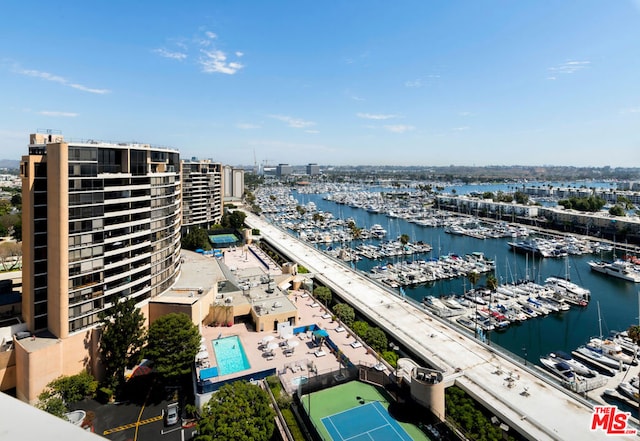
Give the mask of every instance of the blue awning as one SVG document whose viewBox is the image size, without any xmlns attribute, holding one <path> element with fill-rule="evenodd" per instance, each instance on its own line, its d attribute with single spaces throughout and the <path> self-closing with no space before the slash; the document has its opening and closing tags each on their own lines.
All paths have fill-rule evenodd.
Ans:
<svg viewBox="0 0 640 441">
<path fill-rule="evenodd" d="M 327 331 L 323 329 L 320 329 L 313 332 L 314 337 L 319 337 L 324 338 L 328 337 L 328 333 Z"/>
</svg>

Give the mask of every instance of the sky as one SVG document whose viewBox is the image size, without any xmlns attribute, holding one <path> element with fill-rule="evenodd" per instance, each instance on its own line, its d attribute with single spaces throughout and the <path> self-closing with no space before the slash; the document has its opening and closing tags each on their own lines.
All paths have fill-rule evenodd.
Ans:
<svg viewBox="0 0 640 441">
<path fill-rule="evenodd" d="M 209 158 L 228 165 L 320 164 L 325 165 L 412 165 L 427 166 L 540 165 L 640 167 L 640 0 L 527 0 L 303 1 L 248 1 L 212 0 L 136 2 L 128 1 L 3 1 L 0 34 L 0 159 L 18 159 L 27 152 L 28 135 L 42 129 L 60 131 L 67 139 L 146 143 L 178 149 L 182 158 Z"/>
</svg>

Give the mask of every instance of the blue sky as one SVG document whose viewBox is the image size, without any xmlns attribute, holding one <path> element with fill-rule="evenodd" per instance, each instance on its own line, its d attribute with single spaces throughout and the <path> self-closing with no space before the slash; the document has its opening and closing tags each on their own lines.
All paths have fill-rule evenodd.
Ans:
<svg viewBox="0 0 640 441">
<path fill-rule="evenodd" d="M 402 1 L 194 1 L 180 2 L 68 1 L 62 2 L 5 0 L 2 5 L 3 26 L 0 30 L 0 158 L 15 159 L 26 152 L 29 134 L 38 129 L 58 129 L 69 139 L 94 139 L 119 142 L 136 141 L 178 148 L 183 157 L 208 158 L 231 165 L 266 163 L 357 165 L 509 165 L 640 166 L 640 0 Z"/>
</svg>

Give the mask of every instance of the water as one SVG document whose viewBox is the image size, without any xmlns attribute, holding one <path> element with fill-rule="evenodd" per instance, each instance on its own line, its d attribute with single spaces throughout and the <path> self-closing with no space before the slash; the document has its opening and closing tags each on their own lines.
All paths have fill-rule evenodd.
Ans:
<svg viewBox="0 0 640 441">
<path fill-rule="evenodd" d="M 230 336 L 211 341 L 215 354 L 219 371 L 219 375 L 225 375 L 230 374 L 244 370 L 251 368 L 247 358 L 247 357 L 238 336 Z"/>
<path fill-rule="evenodd" d="M 369 227 L 374 224 L 381 224 L 387 231 L 387 239 L 394 239 L 402 234 L 407 234 L 412 242 L 423 241 L 432 245 L 433 250 L 426 258 L 452 253 L 462 255 L 479 250 L 496 261 L 496 276 L 500 282 L 510 282 L 528 277 L 541 284 L 549 276 L 564 277 L 568 274 L 572 281 L 591 290 L 591 301 L 587 307 L 582 308 L 574 306 L 568 311 L 528 320 L 520 325 L 513 325 L 503 332 L 492 332 L 489 336 L 491 344 L 496 344 L 513 353 L 516 357 L 525 358 L 530 362 L 537 362 L 539 357 L 555 350 L 571 351 L 587 342 L 590 337 L 600 335 L 600 324 L 605 337 L 611 330 L 626 330 L 630 325 L 639 323 L 639 285 L 591 272 L 587 262 L 599 258 L 610 259 L 612 254 L 600 256 L 589 255 L 571 256 L 567 259 L 541 259 L 514 253 L 507 244 L 508 239 L 481 239 L 447 234 L 440 228 L 421 227 L 404 220 L 353 208 L 322 199 L 323 194 L 294 194 L 300 203 L 314 202 L 319 210 L 330 212 L 341 219 L 353 217 L 358 227 Z M 428 295 L 442 296 L 452 294 L 461 294 L 472 287 L 466 278 L 440 281 L 430 284 L 405 289 L 406 295 L 417 301 Z M 357 270 L 366 272 L 383 262 L 364 259 L 354 264 Z M 601 322 L 598 318 L 598 303 L 600 307 Z M 409 260 L 412 256 L 404 256 L 399 259 Z M 484 284 L 484 277 L 478 283 L 479 287 Z M 353 248 L 360 242 L 353 242 Z M 376 243 L 373 239 L 365 242 Z"/>
</svg>

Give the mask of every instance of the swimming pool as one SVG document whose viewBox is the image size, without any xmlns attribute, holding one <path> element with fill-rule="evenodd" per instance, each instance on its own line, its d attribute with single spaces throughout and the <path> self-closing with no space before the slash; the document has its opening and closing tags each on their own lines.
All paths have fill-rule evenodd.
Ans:
<svg viewBox="0 0 640 441">
<path fill-rule="evenodd" d="M 219 375 L 227 375 L 251 368 L 243 347 L 238 336 L 230 336 L 211 341 L 212 343 L 218 367 Z"/>
</svg>

